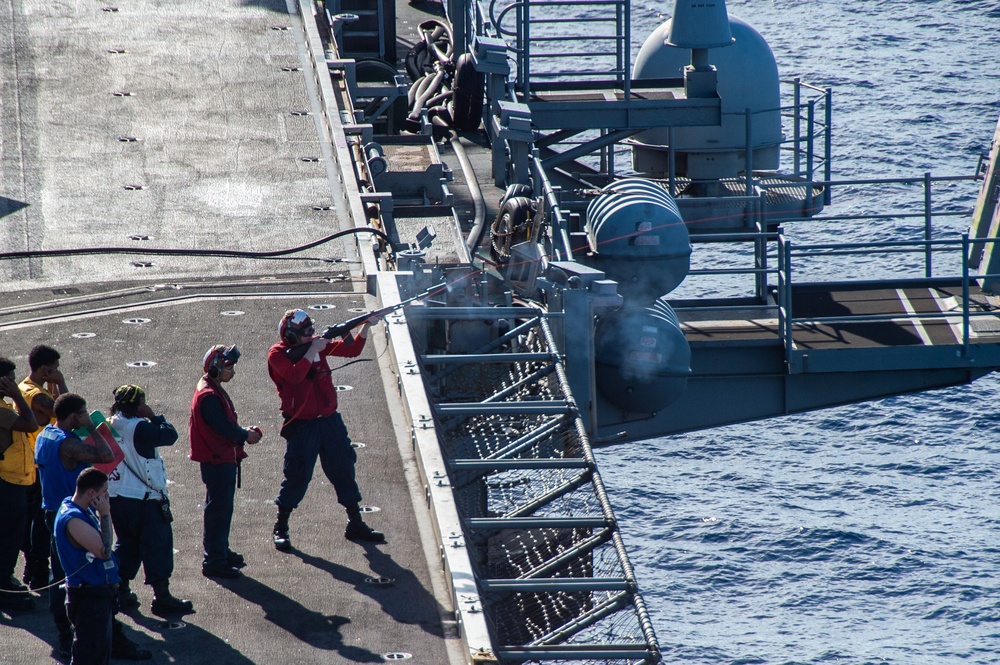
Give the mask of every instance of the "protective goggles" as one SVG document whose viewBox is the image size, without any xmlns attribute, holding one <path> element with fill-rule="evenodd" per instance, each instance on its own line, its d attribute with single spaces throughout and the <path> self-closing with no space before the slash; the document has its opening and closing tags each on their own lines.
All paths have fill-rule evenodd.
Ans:
<svg viewBox="0 0 1000 665">
<path fill-rule="evenodd" d="M 240 357 L 240 352 L 237 346 L 235 345 L 227 348 L 221 352 L 220 357 L 223 364 L 229 366 L 236 364 Z"/>
</svg>

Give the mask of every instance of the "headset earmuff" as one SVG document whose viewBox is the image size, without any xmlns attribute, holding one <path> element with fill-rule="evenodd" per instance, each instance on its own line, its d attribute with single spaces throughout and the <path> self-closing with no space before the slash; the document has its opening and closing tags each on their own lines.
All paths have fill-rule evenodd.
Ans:
<svg viewBox="0 0 1000 665">
<path fill-rule="evenodd" d="M 300 332 L 307 321 L 311 326 L 311 319 L 303 312 L 306 317 L 302 322 L 296 323 L 295 319 L 295 315 L 303 310 L 289 310 L 285 315 L 282 322 L 282 331 L 281 335 L 284 343 L 290 346 L 295 346 L 301 343 L 301 336 Z"/>
<path fill-rule="evenodd" d="M 297 341 L 297 335 L 292 331 L 291 327 L 292 319 L 294 315 L 294 310 L 289 310 L 283 318 L 283 331 L 282 338 L 285 343 L 291 346 L 295 345 Z"/>
<path fill-rule="evenodd" d="M 217 348 L 208 367 L 207 374 L 213 380 L 219 378 L 225 365 L 224 352 L 224 348 Z"/>
</svg>

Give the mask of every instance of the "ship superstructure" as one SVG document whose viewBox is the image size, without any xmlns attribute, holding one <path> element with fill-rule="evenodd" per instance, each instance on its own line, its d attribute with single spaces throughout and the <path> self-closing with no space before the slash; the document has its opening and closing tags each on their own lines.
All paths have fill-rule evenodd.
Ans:
<svg viewBox="0 0 1000 665">
<path fill-rule="evenodd" d="M 997 144 L 971 175 L 837 181 L 833 171 L 833 91 L 781 78 L 764 35 L 717 3 L 676 0 L 671 19 L 651 34 L 634 56 L 629 0 L 448 0 L 443 4 L 296 0 L 288 15 L 256 26 L 245 47 L 260 64 L 256 81 L 224 90 L 255 123 L 222 123 L 230 138 L 239 182 L 227 178 L 225 165 L 203 163 L 182 132 L 116 130 L 122 174 L 135 162 L 152 182 L 122 179 L 111 198 L 123 216 L 184 219 L 191 205 L 267 247 L 265 252 L 201 247 L 199 224 L 188 225 L 165 249 L 142 251 L 155 234 L 135 233 L 130 247 L 88 246 L 76 230 L 71 242 L 30 246 L 3 254 L 21 280 L 47 279 L 46 265 L 102 281 L 121 275 L 112 264 L 87 263 L 86 255 L 135 254 L 137 271 L 167 262 L 170 280 L 80 290 L 64 281 L 53 303 L 36 294 L 0 311 L 10 338 L 35 330 L 124 314 L 127 333 L 104 332 L 122 352 L 155 348 L 138 333 L 156 311 L 225 300 L 224 317 L 260 316 L 229 333 L 261 343 L 278 311 L 296 304 L 328 315 L 420 299 L 388 314 L 378 356 L 366 359 L 385 383 L 386 405 L 366 391 L 372 414 L 356 409 L 373 431 L 396 430 L 404 466 L 416 502 L 432 527 L 422 533 L 434 574 L 443 573 L 442 628 L 424 631 L 447 639 L 456 662 L 657 663 L 664 659 L 593 453 L 593 448 L 969 382 L 1000 367 L 1000 327 L 996 316 Z M 316 635 L 343 624 L 257 588 L 261 606 L 283 608 L 275 623 L 318 652 L 335 647 L 343 657 L 405 659 L 403 647 L 360 653 Z M 835 213 L 839 189 L 892 186 L 915 192 L 899 211 L 865 218 Z M 947 238 L 936 226 L 940 188 L 983 183 L 969 234 Z M 160 89 L 115 70 L 112 95 L 137 125 L 148 129 Z M 886 223 L 883 242 L 801 242 L 790 231 L 800 225 L 845 225 Z M 255 267 L 285 257 L 355 265 L 319 276 Z M 431 599 L 419 596 L 420 619 L 375 591 L 370 594 L 398 624 L 426 624 Z M 208 333 L 186 312 L 184 331 L 166 356 L 182 357 Z M 340 227 L 321 241 L 294 233 L 308 214 Z M 392 571 L 370 582 L 411 580 L 396 563 L 367 551 L 373 568 Z M 308 554 L 300 559 L 342 581 L 355 577 Z M 263 211 L 289 200 L 297 207 L 275 225 Z M 83 176 L 66 199 L 81 198 L 94 187 Z M 120 203 L 138 192 L 156 193 L 157 202 Z M 275 140 L 272 110 L 255 107 L 284 103 Z M 177 175 L 156 166 L 158 156 L 173 152 L 164 162 L 187 171 Z M 908 269 L 870 274 L 876 260 Z M 130 55 L 131 46 L 105 48 L 107 57 Z M 356 366 L 346 376 L 359 385 L 366 375 Z M 295 631 L 299 615 L 306 617 L 307 638 Z"/>
<path fill-rule="evenodd" d="M 367 154 L 385 158 L 364 182 L 363 200 L 379 203 L 395 194 L 394 161 L 387 147 L 419 136 L 441 152 L 428 163 L 451 162 L 453 172 L 422 192 L 430 204 L 458 201 L 451 227 L 428 240 L 427 225 L 393 206 L 369 218 L 406 248 L 404 270 L 395 277 L 405 295 L 440 277 L 451 285 L 446 294 L 405 311 L 410 363 L 429 399 L 414 429 L 435 429 L 462 529 L 496 652 L 504 662 L 594 658 L 602 647 L 588 630 L 603 620 L 603 581 L 567 563 L 609 523 L 598 521 L 567 541 L 569 523 L 551 522 L 549 496 L 570 496 L 552 478 L 571 473 L 552 456 L 576 458 L 579 435 L 590 445 L 620 443 L 969 382 L 1000 367 L 1000 349 L 990 271 L 974 269 L 993 244 L 996 202 L 981 201 L 972 233 L 948 238 L 935 228 L 937 191 L 993 171 L 996 157 L 967 176 L 836 181 L 832 154 L 833 92 L 798 80 L 782 81 L 767 42 L 753 26 L 728 14 L 724 3 L 675 2 L 672 18 L 650 35 L 633 61 L 628 2 L 446 2 L 446 21 L 426 20 L 411 57 L 424 68 L 413 68 L 405 139 L 373 133 L 360 139 Z M 795 242 L 786 231 L 798 224 L 858 224 L 860 219 L 827 212 L 842 187 L 910 186 L 917 194 L 897 212 L 868 219 L 899 232 L 877 243 Z M 509 548 L 526 552 L 525 539 L 567 565 L 511 566 Z M 909 274 L 867 275 L 873 256 L 888 261 L 915 254 L 921 258 Z M 576 419 L 573 441 L 553 446 L 552 430 L 571 414 Z M 511 605 L 560 625 L 507 622 Z M 350 80 L 351 63 L 331 62 L 335 80 Z M 565 602 L 573 577 L 590 600 Z M 327 3 L 326 12 L 334 23 L 349 4 Z M 520 503 L 501 490 L 513 482 L 523 485 Z M 575 606 L 573 621 L 550 608 Z M 554 356 L 536 355 L 540 339 Z M 641 596 L 631 610 L 643 622 Z M 474 487 L 476 501 L 460 498 Z"/>
</svg>

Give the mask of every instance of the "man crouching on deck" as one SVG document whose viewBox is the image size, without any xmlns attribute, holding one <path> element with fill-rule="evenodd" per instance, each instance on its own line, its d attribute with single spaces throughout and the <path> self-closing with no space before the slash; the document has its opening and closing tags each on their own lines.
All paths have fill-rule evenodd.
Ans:
<svg viewBox="0 0 1000 665">
<path fill-rule="evenodd" d="M 271 347 L 268 354 L 268 372 L 277 389 L 285 423 L 280 433 L 287 443 L 283 469 L 284 476 L 277 499 L 278 514 L 273 530 L 273 542 L 277 550 L 288 551 L 292 549 L 289 533 L 289 516 L 303 499 L 319 456 L 323 471 L 334 487 L 339 503 L 346 508 L 349 520 L 344 534 L 347 539 L 384 543 L 385 535 L 371 528 L 362 520 L 360 508 L 361 494 L 355 479 L 356 454 L 351 444 L 346 427 L 337 409 L 337 398 L 327 357 L 358 357 L 364 348 L 369 324 L 362 323 L 355 334 L 347 333 L 343 340 L 334 341 L 315 336 L 313 321 L 303 309 L 287 311 L 278 326 L 281 342 Z"/>
</svg>

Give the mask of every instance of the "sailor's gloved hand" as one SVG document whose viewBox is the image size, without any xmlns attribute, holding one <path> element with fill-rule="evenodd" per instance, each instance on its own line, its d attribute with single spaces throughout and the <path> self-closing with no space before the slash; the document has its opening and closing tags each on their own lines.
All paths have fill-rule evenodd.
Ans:
<svg viewBox="0 0 1000 665">
<path fill-rule="evenodd" d="M 309 348 L 304 357 L 311 362 L 317 362 L 320 358 L 320 353 L 326 346 L 330 342 L 322 337 L 319 337 L 312 340 Z"/>
</svg>

